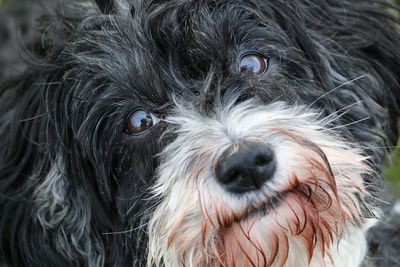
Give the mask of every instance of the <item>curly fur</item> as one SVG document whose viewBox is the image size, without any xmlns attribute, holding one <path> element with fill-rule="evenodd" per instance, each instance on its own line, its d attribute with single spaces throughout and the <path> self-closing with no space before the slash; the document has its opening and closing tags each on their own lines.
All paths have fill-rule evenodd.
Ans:
<svg viewBox="0 0 400 267">
<path fill-rule="evenodd" d="M 194 115 L 201 119 L 191 130 L 201 128 L 218 115 L 218 108 L 227 113 L 232 102 L 241 110 L 241 104 L 254 100 L 254 106 L 269 106 L 282 101 L 286 107 L 303 107 L 302 114 L 314 114 L 314 119 L 302 121 L 319 127 L 318 121 L 329 118 L 324 128 L 332 130 L 328 137 L 316 138 L 316 147 L 328 155 L 328 163 L 319 156 L 317 163 L 324 171 L 335 165 L 322 141 L 335 137 L 339 145 L 347 147 L 342 151 L 354 151 L 362 166 L 356 172 L 357 180 L 347 201 L 355 202 L 342 218 L 316 233 L 323 236 L 329 249 L 344 236 L 330 227 L 341 225 L 340 220 L 350 218 L 349 223 L 360 229 L 367 218 L 374 217 L 381 180 L 380 176 L 385 158 L 398 137 L 396 121 L 399 114 L 400 94 L 400 36 L 398 32 L 399 20 L 392 14 L 399 11 L 398 7 L 381 0 L 296 0 L 292 1 L 276 0 L 213 0 L 68 1 L 42 2 L 41 13 L 46 13 L 36 22 L 37 37 L 27 36 L 23 52 L 25 69 L 17 74 L 7 71 L 15 67 L 15 61 L 3 52 L 0 59 L 1 96 L 0 103 L 0 261 L 7 266 L 141 266 L 168 263 L 179 265 L 188 258 L 162 242 L 175 236 L 153 236 L 164 218 L 157 219 L 160 208 L 169 198 L 180 195 L 168 195 L 168 188 L 157 194 L 162 179 L 168 179 L 165 166 L 181 148 L 177 142 L 182 136 L 180 130 L 190 118 L 179 122 L 176 118 Z M 142 137 L 128 136 L 124 131 L 126 117 L 137 107 L 144 107 L 164 117 L 163 122 Z M 243 77 L 237 73 L 236 63 L 243 51 L 259 50 L 270 57 L 270 71 L 262 78 Z M 336 182 L 318 192 L 329 196 L 334 211 L 343 211 L 337 204 Z M 267 263 L 281 265 L 287 263 L 282 257 L 274 258 L 273 254 L 267 255 Z M 180 231 L 184 231 L 175 214 L 169 214 Z M 14 42 L 6 41 L 1 51 L 10 51 Z M 328 171 L 324 177 L 337 179 L 337 173 Z M 176 111 L 190 105 L 191 111 L 182 114 Z M 11 15 L 1 16 L 7 26 Z M 313 245 L 308 239 L 300 249 Z M 8 38 L 13 35 L 7 31 L 1 35 Z M 304 197 L 310 184 L 303 187 Z M 328 235 L 334 230 L 336 239 Z M 234 264 L 227 259 L 222 264 Z M 153 248 L 158 240 L 161 247 Z M 326 247 L 323 242 L 319 254 Z M 315 223 L 318 216 L 309 219 Z M 216 247 L 213 252 L 220 257 Z M 187 261 L 189 266 L 197 261 Z"/>
</svg>

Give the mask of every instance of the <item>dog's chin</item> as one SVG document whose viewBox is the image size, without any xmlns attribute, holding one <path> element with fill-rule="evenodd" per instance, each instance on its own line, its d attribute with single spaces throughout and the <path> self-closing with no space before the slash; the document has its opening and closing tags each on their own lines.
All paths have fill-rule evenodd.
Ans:
<svg viewBox="0 0 400 267">
<path fill-rule="evenodd" d="M 272 222 L 276 216 L 276 212 L 286 200 L 287 193 L 283 193 L 273 197 L 268 197 L 261 202 L 250 206 L 241 212 L 233 214 L 231 218 L 219 222 L 217 233 L 214 238 L 219 240 L 218 254 L 221 257 L 217 260 L 225 264 L 231 264 L 240 265 L 244 264 L 249 265 L 256 262 L 256 266 L 272 264 L 274 259 L 267 257 L 277 257 L 275 255 L 279 249 L 279 237 L 275 235 L 277 244 L 266 244 L 265 240 L 269 240 L 273 231 Z M 266 248 L 275 250 L 274 255 L 269 255 L 265 252 Z M 240 260 L 236 256 L 241 255 Z M 262 264 L 258 261 L 262 258 Z M 286 246 L 288 251 L 288 245 L 285 241 Z M 278 244 L 276 248 L 271 247 Z"/>
<path fill-rule="evenodd" d="M 234 219 L 226 224 L 220 224 L 218 232 L 213 239 L 219 239 L 215 254 L 219 256 L 218 260 L 225 266 L 276 266 L 282 266 L 289 261 L 289 250 L 296 251 L 296 247 L 301 244 L 301 251 L 306 254 L 307 262 L 313 258 L 314 250 L 318 250 L 323 258 L 326 249 L 334 242 L 334 238 L 342 235 L 343 218 L 337 214 L 342 212 L 339 204 L 334 204 L 331 200 L 325 199 L 323 204 L 319 205 L 309 198 L 293 189 L 282 194 L 278 197 L 269 198 L 255 207 L 250 207 L 239 215 L 235 214 Z"/>
</svg>

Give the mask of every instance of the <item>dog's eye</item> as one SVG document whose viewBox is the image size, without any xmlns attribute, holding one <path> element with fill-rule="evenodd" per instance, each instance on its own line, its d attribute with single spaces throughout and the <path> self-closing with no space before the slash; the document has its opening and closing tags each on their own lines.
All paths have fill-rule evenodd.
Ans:
<svg viewBox="0 0 400 267">
<path fill-rule="evenodd" d="M 268 62 L 266 58 L 260 54 L 256 52 L 249 52 L 241 56 L 239 65 L 239 69 L 242 74 L 247 75 L 260 75 L 264 73 L 265 73 L 268 68 Z"/>
<path fill-rule="evenodd" d="M 126 124 L 126 131 L 131 134 L 139 134 L 149 129 L 159 122 L 159 119 L 152 113 L 145 110 L 136 110 L 129 115 Z"/>
</svg>

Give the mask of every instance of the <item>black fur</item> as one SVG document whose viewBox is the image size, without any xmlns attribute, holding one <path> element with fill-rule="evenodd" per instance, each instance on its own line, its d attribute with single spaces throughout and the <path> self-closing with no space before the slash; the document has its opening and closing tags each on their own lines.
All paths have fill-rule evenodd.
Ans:
<svg viewBox="0 0 400 267">
<path fill-rule="evenodd" d="M 108 14 L 112 13 L 115 8 L 113 1 L 100 0 L 96 0 L 96 2 L 98 6 L 102 13 L 107 14 Z"/>
<path fill-rule="evenodd" d="M 387 154 L 398 138 L 396 121 L 399 114 L 400 94 L 400 36 L 397 30 L 399 20 L 387 10 L 399 11 L 398 7 L 381 0 L 220 0 L 176 0 L 168 1 L 156 0 L 130 1 L 129 12 L 115 8 L 117 4 L 110 1 L 96 1 L 101 6 L 89 1 L 62 1 L 38 20 L 37 27 L 40 33 L 35 40 L 28 40 L 28 50 L 23 55 L 28 67 L 18 75 L 6 75 L 5 69 L 12 67 L 10 61 L 1 61 L 0 71 L 3 75 L 0 104 L 0 261 L 10 266 L 131 266 L 144 266 L 146 261 L 147 230 L 145 226 L 155 204 L 149 200 L 149 191 L 158 162 L 156 156 L 169 141 L 170 136 L 161 138 L 164 127 L 155 127 L 146 136 L 136 137 L 127 135 L 124 130 L 126 117 L 137 107 L 144 107 L 158 114 L 167 114 L 171 109 L 173 96 L 197 103 L 199 109 L 206 113 L 211 110 L 215 102 L 229 99 L 233 92 L 241 96 L 239 100 L 256 97 L 266 103 L 282 99 L 290 104 L 311 104 L 327 115 L 361 101 L 333 123 L 344 126 L 339 130 L 344 137 L 359 144 L 375 169 L 380 173 Z M 271 65 L 280 70 L 266 79 L 245 78 L 237 73 L 236 63 L 241 53 L 248 50 L 257 50 L 269 56 Z M 379 177 L 365 177 L 375 195 Z M 57 177 L 51 185 L 46 184 L 45 176 L 52 170 Z M 207 91 L 201 90 L 206 79 L 212 79 Z"/>
</svg>

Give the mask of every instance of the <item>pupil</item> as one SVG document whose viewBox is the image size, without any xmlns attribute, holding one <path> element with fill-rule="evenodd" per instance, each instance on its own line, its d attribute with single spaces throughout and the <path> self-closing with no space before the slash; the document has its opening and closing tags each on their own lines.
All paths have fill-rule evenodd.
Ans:
<svg viewBox="0 0 400 267">
<path fill-rule="evenodd" d="M 144 111 L 139 111 L 135 113 L 132 119 L 132 125 L 136 128 L 141 130 L 145 130 L 151 127 L 153 123 L 152 120 L 151 116 L 148 112 Z"/>
<path fill-rule="evenodd" d="M 152 125 L 152 121 L 151 117 L 147 112 L 146 117 L 144 117 L 141 121 L 140 128 L 143 130 L 150 128 Z"/>
</svg>

